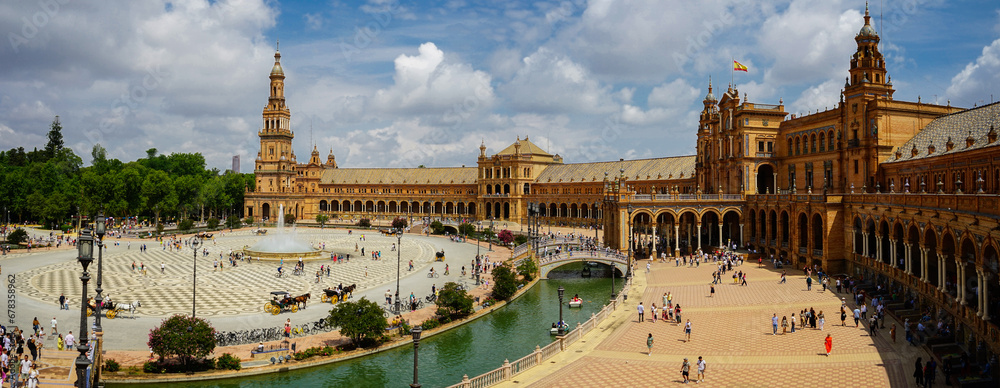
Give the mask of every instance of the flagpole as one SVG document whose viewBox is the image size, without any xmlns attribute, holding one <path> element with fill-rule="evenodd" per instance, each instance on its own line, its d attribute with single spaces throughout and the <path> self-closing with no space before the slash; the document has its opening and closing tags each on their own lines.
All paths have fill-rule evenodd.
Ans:
<svg viewBox="0 0 1000 388">
<path fill-rule="evenodd" d="M 730 59 L 732 60 L 731 67 L 731 81 L 730 86 L 732 87 L 734 83 L 735 63 L 735 58 L 733 57 Z"/>
</svg>

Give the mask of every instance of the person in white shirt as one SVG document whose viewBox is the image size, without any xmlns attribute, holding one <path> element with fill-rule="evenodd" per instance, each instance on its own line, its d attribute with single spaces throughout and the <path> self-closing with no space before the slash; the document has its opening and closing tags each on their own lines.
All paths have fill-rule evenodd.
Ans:
<svg viewBox="0 0 1000 388">
<path fill-rule="evenodd" d="M 67 349 L 71 349 L 74 347 L 75 343 L 75 338 L 71 331 L 69 331 L 69 333 L 65 336 L 64 340 L 65 342 L 65 346 Z"/>
<path fill-rule="evenodd" d="M 52 335 L 56 335 L 58 333 L 57 328 L 57 320 L 54 316 L 53 319 L 51 321 L 51 333 Z"/>
<path fill-rule="evenodd" d="M 707 365 L 704 359 L 700 356 L 699 355 L 697 363 L 696 361 L 697 370 L 696 383 L 699 383 L 704 381 L 704 373 Z"/>
</svg>

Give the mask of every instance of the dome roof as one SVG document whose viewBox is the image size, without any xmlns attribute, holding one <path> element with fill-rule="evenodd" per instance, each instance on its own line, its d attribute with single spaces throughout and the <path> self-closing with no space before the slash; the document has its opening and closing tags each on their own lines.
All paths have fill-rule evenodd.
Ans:
<svg viewBox="0 0 1000 388">
<path fill-rule="evenodd" d="M 283 70 L 280 63 L 280 56 L 281 58 L 280 52 L 276 51 L 275 56 L 274 54 L 275 59 L 275 63 L 272 69 L 270 74 L 273 75 L 283 75 Z"/>
<path fill-rule="evenodd" d="M 710 90 L 705 97 L 705 101 L 717 101 L 714 95 Z"/>
<path fill-rule="evenodd" d="M 869 24 L 866 23 L 861 29 L 858 34 L 860 36 L 869 37 L 873 37 L 877 36 L 875 29 Z"/>
</svg>

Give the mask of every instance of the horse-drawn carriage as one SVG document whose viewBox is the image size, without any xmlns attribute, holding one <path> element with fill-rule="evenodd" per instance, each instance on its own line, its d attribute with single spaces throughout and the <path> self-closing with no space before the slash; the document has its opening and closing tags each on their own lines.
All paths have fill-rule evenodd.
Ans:
<svg viewBox="0 0 1000 388">
<path fill-rule="evenodd" d="M 444 261 L 445 259 L 445 254 L 444 250 L 440 250 L 442 251 L 435 252 L 435 261 Z"/>
<path fill-rule="evenodd" d="M 126 311 L 130 313 L 130 317 L 134 318 L 134 314 L 141 305 L 140 301 L 135 301 L 131 303 L 116 303 L 109 299 L 102 302 L 102 310 L 104 310 L 104 314 L 108 319 L 112 319 Z M 89 298 L 87 304 L 87 317 L 92 316 L 97 309 L 96 301 L 92 298 Z"/>
<path fill-rule="evenodd" d="M 268 230 L 261 228 L 259 228 L 252 231 L 255 235 L 266 235 L 267 231 Z"/>
<path fill-rule="evenodd" d="M 351 297 L 353 292 L 356 288 L 356 283 L 346 287 L 338 288 L 328 288 L 324 289 L 324 295 L 321 295 L 321 301 L 325 303 L 328 301 L 332 303 L 340 302 L 347 299 Z"/>
<path fill-rule="evenodd" d="M 196 237 L 197 237 L 201 239 L 210 239 L 214 236 L 213 235 L 212 233 L 208 233 L 204 231 L 196 233 Z"/>
<path fill-rule="evenodd" d="M 312 295 L 308 293 L 295 297 L 291 297 L 286 291 L 272 291 L 272 300 L 264 304 L 264 311 L 272 314 L 277 315 L 285 311 L 297 312 L 299 309 L 299 304 L 302 304 L 304 308 L 307 301 Z"/>
</svg>

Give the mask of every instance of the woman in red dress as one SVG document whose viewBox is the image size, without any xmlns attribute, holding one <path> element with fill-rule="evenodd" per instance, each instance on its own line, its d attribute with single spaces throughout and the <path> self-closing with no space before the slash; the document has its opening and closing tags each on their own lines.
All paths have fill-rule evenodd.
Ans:
<svg viewBox="0 0 1000 388">
<path fill-rule="evenodd" d="M 827 356 L 829 356 L 832 348 L 832 337 L 828 334 L 825 339 L 825 345 Z"/>
</svg>

